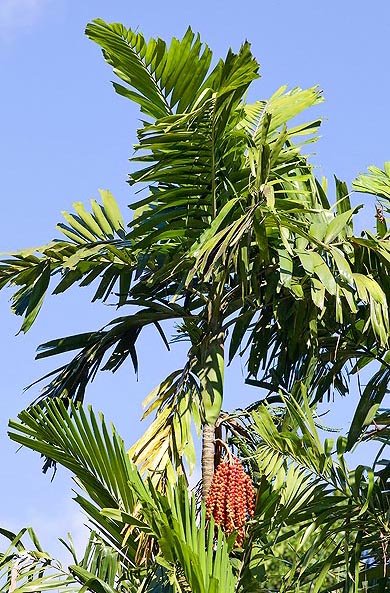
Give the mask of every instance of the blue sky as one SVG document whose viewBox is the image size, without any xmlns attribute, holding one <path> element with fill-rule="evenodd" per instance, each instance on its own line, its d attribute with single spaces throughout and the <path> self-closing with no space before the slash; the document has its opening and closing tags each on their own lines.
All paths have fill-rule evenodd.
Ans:
<svg viewBox="0 0 390 593">
<path fill-rule="evenodd" d="M 390 27 L 390 5 L 387 0 L 344 2 L 325 2 L 278 0 L 237 2 L 214 0 L 186 3 L 175 0 L 140 2 L 89 0 L 0 0 L 0 75 L 2 82 L 0 129 L 1 190 L 0 251 L 42 244 L 53 238 L 61 210 L 69 210 L 73 201 L 88 201 L 100 187 L 110 189 L 124 209 L 132 199 L 131 188 L 125 183 L 138 117 L 137 109 L 114 93 L 109 82 L 113 77 L 96 47 L 83 34 L 87 21 L 99 17 L 138 28 L 148 36 L 181 36 L 189 24 L 200 33 L 217 57 L 225 55 L 229 45 L 235 49 L 247 38 L 252 44 L 252 49 L 261 64 L 262 77 L 253 87 L 251 98 L 265 98 L 282 85 L 307 87 L 320 84 L 326 101 L 313 112 L 313 118 L 321 114 L 325 119 L 313 162 L 322 165 L 317 175 L 336 175 L 349 182 L 370 164 L 381 165 L 390 158 L 388 100 L 390 93 L 388 66 Z M 22 396 L 23 388 L 52 367 L 33 360 L 36 345 L 58 336 L 96 328 L 110 318 L 112 310 L 90 303 L 87 289 L 47 300 L 38 322 L 28 334 L 15 337 L 21 322 L 9 313 L 9 292 L 0 294 L 2 405 L 0 417 L 1 492 L 0 497 L 0 525 L 14 530 L 30 524 L 37 528 L 45 545 L 58 551 L 54 538 L 72 530 L 79 535 L 82 519 L 70 501 L 70 480 L 61 470 L 53 482 L 40 473 L 40 459 L 29 451 L 19 451 L 6 439 L 6 422 L 37 394 L 32 391 Z M 181 351 L 179 347 L 169 356 L 153 334 L 146 334 L 140 345 L 141 370 L 138 384 L 129 365 L 113 377 L 103 372 L 89 391 L 88 400 L 113 420 L 129 445 L 140 433 L 141 400 L 170 369 L 180 367 Z M 241 369 L 237 364 L 228 378 L 228 398 L 243 405 L 249 402 L 254 392 L 241 388 Z M 335 406 L 332 417 L 336 425 L 347 427 L 352 401 Z M 364 208 L 362 226 L 372 226 L 375 211 L 373 201 Z"/>
</svg>

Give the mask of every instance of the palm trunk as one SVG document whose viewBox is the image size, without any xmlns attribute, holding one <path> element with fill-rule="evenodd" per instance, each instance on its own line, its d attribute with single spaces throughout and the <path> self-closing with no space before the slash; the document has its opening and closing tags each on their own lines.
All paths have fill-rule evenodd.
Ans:
<svg viewBox="0 0 390 593">
<path fill-rule="evenodd" d="M 202 445 L 202 498 L 206 501 L 210 487 L 214 471 L 215 441 L 215 426 L 221 411 L 223 395 L 224 371 L 224 333 L 220 328 L 217 332 L 206 340 L 203 345 L 202 352 L 200 359 L 200 367 L 198 375 L 200 380 L 201 395 L 204 413 L 204 419 Z"/>
<path fill-rule="evenodd" d="M 214 466 L 215 444 L 214 436 L 215 432 L 215 425 L 206 423 L 203 427 L 202 442 L 202 459 L 201 463 L 202 475 L 202 499 L 206 501 L 210 488 L 214 472 Z"/>
</svg>

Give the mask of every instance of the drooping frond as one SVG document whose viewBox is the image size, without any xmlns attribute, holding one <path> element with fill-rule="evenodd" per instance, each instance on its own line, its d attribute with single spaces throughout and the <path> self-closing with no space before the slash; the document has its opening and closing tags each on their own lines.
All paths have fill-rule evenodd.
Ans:
<svg viewBox="0 0 390 593">
<path fill-rule="evenodd" d="M 154 483 L 173 483 L 177 474 L 186 476 L 186 468 L 192 474 L 196 465 L 196 455 L 192 432 L 193 420 L 199 436 L 201 428 L 201 416 L 202 406 L 199 394 L 199 388 L 195 379 L 188 368 L 176 371 L 170 375 L 150 393 L 143 403 L 146 408 L 142 418 L 143 420 L 155 411 L 156 417 L 144 433 L 132 446 L 129 451 L 130 457 L 139 468 L 142 473 L 147 473 Z"/>
</svg>

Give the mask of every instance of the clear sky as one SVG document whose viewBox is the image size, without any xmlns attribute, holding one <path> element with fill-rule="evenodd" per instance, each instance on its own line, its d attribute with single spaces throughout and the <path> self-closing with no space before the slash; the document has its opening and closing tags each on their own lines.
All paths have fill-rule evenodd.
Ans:
<svg viewBox="0 0 390 593">
<path fill-rule="evenodd" d="M 314 148 L 313 162 L 322 165 L 317 174 L 330 176 L 334 173 L 349 182 L 370 164 L 381 166 L 390 159 L 389 72 L 390 3 L 386 0 L 344 2 L 339 1 L 279 0 L 237 2 L 216 0 L 187 2 L 176 0 L 137 2 L 121 0 L 0 0 L 0 76 L 2 81 L 0 120 L 0 159 L 1 181 L 0 252 L 42 244 L 53 238 L 61 210 L 69 210 L 73 201 L 88 201 L 100 187 L 110 189 L 124 208 L 132 199 L 131 188 L 125 183 L 139 111 L 127 101 L 115 94 L 110 85 L 113 75 L 101 57 L 98 47 L 84 37 L 86 22 L 97 17 L 121 22 L 150 36 L 182 36 L 189 23 L 213 49 L 215 57 L 224 56 L 229 46 L 235 49 L 247 38 L 261 65 L 262 78 L 254 85 L 250 98 L 266 98 L 281 85 L 308 87 L 319 83 L 327 100 L 312 113 L 325 116 L 321 140 Z M 51 363 L 34 362 L 35 346 L 52 338 L 100 327 L 114 312 L 101 305 L 89 305 L 87 289 L 75 290 L 73 294 L 48 299 L 37 323 L 28 334 L 15 337 L 21 322 L 9 313 L 9 293 L 0 294 L 2 404 L 0 418 L 0 450 L 1 460 L 0 525 L 13 530 L 32 524 L 41 535 L 44 544 L 57 551 L 54 539 L 70 530 L 79 535 L 82 519 L 70 501 L 70 481 L 61 469 L 52 483 L 40 473 L 40 457 L 27 451 L 19 451 L 6 438 L 7 421 L 38 394 L 34 390 L 22 395 L 22 388 L 51 368 Z M 88 401 L 115 423 L 128 444 L 143 431 L 139 422 L 142 398 L 173 368 L 180 368 L 180 347 L 169 356 L 152 334 L 146 334 L 140 345 L 141 370 L 138 384 L 129 365 L 114 377 L 102 372 L 88 393 Z M 228 405 L 246 405 L 254 394 L 241 386 L 241 372 L 238 364 L 228 378 Z M 346 427 L 352 404 L 335 407 L 334 424 Z M 363 210 L 364 226 L 373 225 L 375 209 L 373 201 Z"/>
</svg>

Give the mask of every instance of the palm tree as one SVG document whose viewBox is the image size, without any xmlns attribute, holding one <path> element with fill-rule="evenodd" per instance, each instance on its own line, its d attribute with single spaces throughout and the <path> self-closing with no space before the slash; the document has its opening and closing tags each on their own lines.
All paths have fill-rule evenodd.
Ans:
<svg viewBox="0 0 390 593">
<path fill-rule="evenodd" d="M 388 356 L 389 241 L 383 209 L 377 213 L 378 234 L 353 235 L 353 219 L 358 209 L 350 206 L 348 187 L 336 179 L 336 205 L 330 206 L 325 182 L 319 182 L 301 148 L 313 140 L 320 121 L 290 126 L 292 118 L 321 101 L 318 89 L 280 89 L 267 101 L 245 104 L 248 87 L 258 76 L 258 66 L 247 43 L 210 69 L 212 53 L 189 28 L 181 41 L 145 40 L 142 34 L 98 20 L 87 26 L 87 35 L 102 47 L 105 58 L 123 83 L 113 83 L 118 93 L 139 104 L 145 118 L 139 131 L 130 185 L 139 184 L 147 196 L 131 205 L 134 215 L 127 228 L 113 196 L 104 190 L 101 204 L 92 200 L 91 212 L 78 202 L 59 227 L 65 237 L 38 249 L 15 252 L 0 262 L 0 287 L 14 284 L 13 311 L 24 316 L 22 331 L 28 331 L 37 316 L 52 278 L 60 278 L 53 291 L 60 294 L 75 284 L 99 283 L 94 297 L 132 310 L 101 329 L 48 342 L 39 347 L 38 358 L 79 350 L 69 363 L 51 373 L 41 400 L 10 424 L 11 438 L 71 470 L 83 492 L 75 498 L 95 528 L 83 560 L 74 562 L 64 577 L 66 586 L 80 582 L 93 592 L 248 591 L 272 589 L 276 580 L 279 591 L 357 590 L 364 580 L 386 586 L 388 526 L 387 473 L 361 468 L 349 473 L 342 454 L 362 437 L 385 439 L 388 414 L 377 417 L 382 430 L 367 431 L 386 392 L 389 371 Z M 127 455 L 121 438 L 82 406 L 86 387 L 100 368 L 116 371 L 129 356 L 137 369 L 136 341 L 143 327 L 153 324 L 167 343 L 163 323 L 177 322 L 175 339 L 189 340 L 188 358 L 182 368 L 169 375 L 148 397 L 146 414 L 157 412 L 154 422 Z M 245 550 L 235 544 L 236 533 L 226 537 L 188 490 L 184 474 L 196 462 L 190 421 L 202 432 L 202 494 L 205 502 L 220 453 L 215 447 L 215 434 L 244 461 L 259 491 L 255 513 L 248 526 Z M 332 443 L 320 444 L 311 407 L 334 389 L 344 394 L 348 392 L 349 372 L 356 372 L 374 359 L 382 364 L 364 391 L 347 440 L 341 438 L 337 445 L 338 462 L 332 460 Z M 246 355 L 249 382 L 266 390 L 264 401 L 241 413 L 223 414 L 224 367 L 237 355 Z M 384 171 L 374 169 L 356 181 L 355 188 L 389 200 L 390 172 L 387 164 Z"/>
<path fill-rule="evenodd" d="M 150 429 L 133 449 L 134 459 L 146 470 L 157 472 L 156 477 L 183 470 L 183 454 L 191 465 L 194 454 L 190 433 L 191 416 L 203 430 L 202 466 L 203 495 L 206 499 L 214 469 L 214 434 L 222 410 L 224 365 L 243 349 L 248 351 L 248 380 L 278 397 L 279 389 L 289 392 L 297 379 L 305 380 L 313 402 L 321 399 L 333 387 L 346 392 L 345 368 L 353 357 L 363 356 L 356 346 L 356 328 L 364 326 L 364 356 L 378 357 L 387 348 L 388 322 L 387 293 L 388 243 L 375 237 L 366 242 L 352 236 L 352 218 L 358 209 L 350 206 L 346 185 L 336 181 L 337 205 L 331 209 L 324 186 L 317 181 L 297 139 L 312 141 L 320 121 L 287 127 L 288 122 L 305 109 L 322 101 L 318 89 L 280 89 L 268 100 L 245 105 L 244 99 L 250 84 L 258 77 L 258 66 L 246 42 L 236 55 L 231 51 L 210 72 L 211 52 L 189 28 L 182 41 L 174 39 L 169 49 L 161 39 L 146 41 L 142 34 L 98 20 L 87 26 L 86 34 L 103 48 L 104 57 L 124 84 L 114 83 L 115 91 L 139 104 L 146 118 L 139 132 L 133 162 L 142 164 L 129 175 L 129 184 L 139 183 L 148 195 L 131 206 L 135 213 L 127 231 L 118 206 L 109 192 L 102 192 L 102 205 L 92 200 L 92 212 L 75 203 L 75 214 L 65 214 L 67 224 L 58 226 L 68 240 L 54 241 L 39 249 L 14 253 L 0 265 L 0 286 L 11 284 L 20 287 L 13 297 L 13 310 L 25 316 L 21 330 L 27 331 L 36 318 L 52 277 L 62 276 L 53 293 L 59 294 L 77 282 L 84 286 L 100 278 L 94 299 L 108 299 L 118 281 L 117 305 L 134 307 L 136 312 L 117 318 L 101 330 L 54 340 L 39 347 L 38 358 L 80 349 L 71 362 L 57 370 L 42 395 L 83 401 L 85 388 L 100 367 L 115 371 L 129 355 L 137 368 L 136 341 L 142 328 L 153 323 L 166 341 L 160 324 L 169 319 L 178 323 L 178 336 L 190 340 L 187 363 L 159 386 L 149 399 L 158 416 Z M 166 435 L 163 454 L 157 451 L 157 441 L 161 446 L 161 430 Z M 366 267 L 374 257 L 379 265 Z"/>
</svg>

